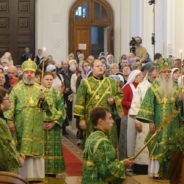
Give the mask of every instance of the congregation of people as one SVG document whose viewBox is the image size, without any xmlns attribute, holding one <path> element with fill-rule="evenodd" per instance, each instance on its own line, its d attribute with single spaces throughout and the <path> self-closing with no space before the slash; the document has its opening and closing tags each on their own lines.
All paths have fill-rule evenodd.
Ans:
<svg viewBox="0 0 184 184">
<path fill-rule="evenodd" d="M 140 37 L 135 37 L 136 42 L 135 49 L 127 54 L 123 54 L 117 61 L 112 54 L 100 53 L 98 59 L 91 55 L 85 57 L 81 50 L 75 53 L 70 53 L 67 58 L 59 62 L 54 61 L 53 55 L 44 55 L 42 49 L 38 49 L 38 53 L 34 57 L 29 48 L 26 48 L 20 59 L 20 65 L 15 65 L 10 52 L 6 52 L 1 58 L 0 69 L 0 171 L 7 171 L 19 174 L 29 181 L 43 181 L 46 175 L 55 177 L 60 174 L 65 173 L 65 165 L 62 148 L 62 136 L 69 136 L 68 127 L 75 124 L 77 131 L 76 137 L 78 145 L 84 149 L 82 184 L 103 183 L 122 183 L 125 178 L 127 172 L 148 175 L 154 178 L 161 178 L 165 172 L 160 155 L 165 154 L 161 151 L 165 141 L 171 136 L 182 126 L 183 106 L 184 95 L 182 89 L 184 85 L 183 68 L 183 62 L 181 58 L 175 58 L 174 56 L 164 57 L 160 53 L 156 53 L 153 60 L 149 56 L 148 52 L 142 45 L 142 41 Z M 162 126 L 162 131 L 158 132 L 155 137 L 148 146 L 139 155 L 138 153 L 144 145 L 155 133 L 160 126 Z M 165 120 L 169 118 L 172 114 L 176 115 L 164 124 Z"/>
</svg>

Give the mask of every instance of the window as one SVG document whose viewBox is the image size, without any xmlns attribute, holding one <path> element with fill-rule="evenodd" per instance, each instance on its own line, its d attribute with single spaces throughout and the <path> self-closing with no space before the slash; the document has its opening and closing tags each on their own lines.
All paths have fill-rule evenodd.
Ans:
<svg viewBox="0 0 184 184">
<path fill-rule="evenodd" d="M 76 11 L 75 12 L 75 17 L 77 18 L 81 18 L 85 19 L 88 18 L 89 14 L 89 4 L 90 3 L 86 2 L 85 3 L 77 7 Z"/>
<path fill-rule="evenodd" d="M 100 4 L 97 2 L 95 2 L 94 5 L 94 17 L 95 19 L 99 19 L 100 17 Z"/>
<path fill-rule="evenodd" d="M 102 4 L 97 1 L 95 1 L 94 4 L 94 19 L 101 20 L 107 20 L 108 18 L 107 14 L 106 9 L 103 5 L 104 4 Z"/>
</svg>

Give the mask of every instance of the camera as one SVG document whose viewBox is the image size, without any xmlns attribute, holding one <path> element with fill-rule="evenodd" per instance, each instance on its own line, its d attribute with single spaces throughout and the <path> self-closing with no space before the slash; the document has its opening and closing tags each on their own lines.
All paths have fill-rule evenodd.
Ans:
<svg viewBox="0 0 184 184">
<path fill-rule="evenodd" d="M 155 4 L 155 0 L 150 0 L 148 1 L 149 5 Z"/>
<path fill-rule="evenodd" d="M 130 47 L 130 52 L 131 52 L 135 53 L 136 47 L 136 41 L 134 37 L 133 36 L 129 43 Z"/>
</svg>

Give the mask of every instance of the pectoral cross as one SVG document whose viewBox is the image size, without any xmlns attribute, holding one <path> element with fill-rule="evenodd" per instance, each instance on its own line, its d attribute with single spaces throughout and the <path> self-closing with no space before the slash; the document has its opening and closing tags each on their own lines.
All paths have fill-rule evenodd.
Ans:
<svg viewBox="0 0 184 184">
<path fill-rule="evenodd" d="M 34 101 L 31 96 L 29 99 L 29 104 L 32 105 L 34 104 Z"/>
<path fill-rule="evenodd" d="M 167 98 L 164 97 L 163 99 L 163 103 L 166 104 L 167 102 Z"/>
<path fill-rule="evenodd" d="M 99 100 L 100 96 L 99 98 L 99 95 L 96 95 L 95 98 L 97 100 Z"/>
</svg>

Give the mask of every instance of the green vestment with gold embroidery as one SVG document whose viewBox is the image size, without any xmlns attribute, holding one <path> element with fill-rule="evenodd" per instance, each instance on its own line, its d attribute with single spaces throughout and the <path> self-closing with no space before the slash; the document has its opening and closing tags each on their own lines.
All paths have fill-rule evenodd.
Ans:
<svg viewBox="0 0 184 184">
<path fill-rule="evenodd" d="M 53 120 L 54 118 L 55 113 L 53 109 L 53 101 L 52 97 L 48 91 L 42 86 L 36 83 L 32 85 L 25 85 L 21 80 L 12 90 L 10 94 L 11 108 L 3 114 L 8 119 L 8 121 L 12 121 L 15 122 L 16 128 L 16 135 L 15 135 L 17 142 L 17 149 L 19 152 L 31 157 L 40 157 L 44 156 L 44 138 L 43 121 L 48 118 L 48 120 Z M 44 91 L 46 97 L 45 98 L 52 113 L 48 116 L 45 116 L 46 112 L 39 108 L 37 104 L 38 104 L 40 92 L 41 90 Z"/>
<path fill-rule="evenodd" d="M 16 147 L 14 143 L 13 138 L 5 121 L 1 117 L 0 119 L 0 171 L 13 172 L 18 173 L 19 163 L 19 154 L 16 149 Z"/>
<path fill-rule="evenodd" d="M 76 102 L 74 108 L 74 112 L 73 114 L 80 117 L 80 119 L 84 119 L 85 120 L 87 124 L 86 137 L 90 136 L 89 135 L 93 130 L 93 126 L 91 122 L 89 121 L 89 117 L 90 111 L 94 108 L 99 106 L 108 108 L 111 112 L 111 107 L 108 103 L 108 98 L 112 97 L 114 99 L 116 108 L 118 113 L 121 118 L 123 114 L 123 112 L 121 102 L 122 98 L 123 100 L 123 95 L 116 81 L 113 80 L 108 77 L 104 77 L 102 80 L 98 80 L 92 76 L 87 79 L 84 79 L 80 85 L 77 92 Z M 117 133 L 116 124 L 114 123 L 113 127 L 110 133 L 109 134 L 110 139 L 115 147 L 117 146 Z"/>
<path fill-rule="evenodd" d="M 174 93 L 173 96 L 169 97 L 163 97 L 160 95 L 159 88 L 160 85 L 159 80 L 155 80 L 151 86 L 148 90 L 144 98 L 139 111 L 136 118 L 142 122 L 153 123 L 155 124 L 156 129 L 160 126 L 162 122 L 166 119 L 174 112 L 178 110 L 176 106 L 177 96 L 178 98 L 179 91 L 178 87 L 174 84 L 173 89 Z M 172 135 L 174 131 L 175 130 L 179 128 L 179 117 L 177 116 L 169 122 L 164 127 L 161 131 L 152 141 L 149 145 L 148 147 L 150 155 L 150 159 L 155 160 L 159 160 L 159 156 L 162 151 L 163 143 L 164 145 L 165 140 L 172 136 Z M 147 138 L 148 139 L 150 138 L 152 134 L 150 132 Z"/>
<path fill-rule="evenodd" d="M 61 173 L 65 170 L 65 166 L 62 148 L 61 132 L 61 128 L 63 123 L 64 109 L 64 102 L 63 97 L 58 90 L 52 89 L 51 90 L 52 96 L 54 103 L 56 111 L 57 109 L 56 115 L 58 120 L 55 123 L 55 125 L 51 130 L 45 131 L 45 173 L 48 174 L 56 174 Z"/>
<path fill-rule="evenodd" d="M 114 147 L 104 132 L 98 130 L 90 134 L 86 141 L 85 146 L 83 160 L 83 169 L 82 180 L 82 184 L 100 184 L 111 183 L 115 184 L 115 183 L 119 184 L 122 183 L 123 179 L 125 179 L 125 168 L 121 161 L 117 160 L 117 155 Z"/>
</svg>

